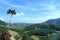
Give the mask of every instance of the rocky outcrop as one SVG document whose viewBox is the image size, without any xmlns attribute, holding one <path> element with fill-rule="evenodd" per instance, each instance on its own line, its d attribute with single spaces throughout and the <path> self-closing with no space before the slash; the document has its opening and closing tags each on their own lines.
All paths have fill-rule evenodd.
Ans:
<svg viewBox="0 0 60 40">
<path fill-rule="evenodd" d="M 5 33 L 5 31 L 1 33 L 1 39 L 4 40 L 22 40 L 22 39 L 21 35 L 17 32 L 11 30 L 7 30 Z"/>
<path fill-rule="evenodd" d="M 14 31 L 10 30 L 8 30 L 8 32 L 11 36 L 10 39 L 13 40 L 21 40 L 22 38 L 20 34 Z"/>
</svg>

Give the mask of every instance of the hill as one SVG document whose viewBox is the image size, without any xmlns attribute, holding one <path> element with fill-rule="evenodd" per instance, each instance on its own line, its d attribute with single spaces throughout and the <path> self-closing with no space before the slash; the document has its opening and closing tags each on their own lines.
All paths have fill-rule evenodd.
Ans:
<svg viewBox="0 0 60 40">
<path fill-rule="evenodd" d="M 21 30 L 25 28 L 26 26 L 30 26 L 32 24 L 28 23 L 15 23 L 11 24 L 14 25 L 16 29 L 17 30 Z"/>
<path fill-rule="evenodd" d="M 7 23 L 1 20 L 0 21 L 0 25 L 6 25 Z"/>
<path fill-rule="evenodd" d="M 25 27 L 25 30 L 31 30 L 42 29 L 51 29 L 56 30 L 60 30 L 60 18 L 55 18 L 57 19 L 51 19 L 46 21 L 46 22 L 35 24 L 33 24 L 29 26 Z"/>
<path fill-rule="evenodd" d="M 27 23 L 13 23 L 13 25 L 18 26 L 20 26 L 25 27 L 31 25 Z"/>
<path fill-rule="evenodd" d="M 51 19 L 43 23 L 51 24 L 54 24 L 59 27 L 60 27 L 60 18 L 55 18 L 57 19 Z"/>
</svg>

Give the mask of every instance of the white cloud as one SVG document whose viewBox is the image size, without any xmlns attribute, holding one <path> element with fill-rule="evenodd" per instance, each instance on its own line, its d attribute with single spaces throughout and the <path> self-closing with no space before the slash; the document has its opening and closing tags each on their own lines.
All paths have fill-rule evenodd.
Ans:
<svg viewBox="0 0 60 40">
<path fill-rule="evenodd" d="M 18 13 L 14 16 L 22 16 L 26 15 L 22 12 Z"/>
<path fill-rule="evenodd" d="M 22 16 L 24 16 L 24 13 L 22 12 L 19 14 Z"/>
<path fill-rule="evenodd" d="M 56 6 L 58 5 L 46 4 L 39 4 L 37 5 L 44 7 L 41 9 L 45 10 L 44 9 L 52 11 L 52 10 L 56 10 Z"/>
<path fill-rule="evenodd" d="M 4 18 L 0 17 L 0 20 L 4 21 Z"/>
<path fill-rule="evenodd" d="M 20 14 L 16 14 L 16 16 L 20 16 Z"/>
</svg>

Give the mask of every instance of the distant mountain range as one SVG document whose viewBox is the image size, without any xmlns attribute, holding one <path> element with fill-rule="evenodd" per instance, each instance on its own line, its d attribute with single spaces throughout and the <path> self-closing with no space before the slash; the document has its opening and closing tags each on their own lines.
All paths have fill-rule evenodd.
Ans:
<svg viewBox="0 0 60 40">
<path fill-rule="evenodd" d="M 30 25 L 32 24 L 26 23 L 13 23 L 13 25 L 18 26 L 25 27 Z"/>
<path fill-rule="evenodd" d="M 26 29 L 23 30 L 27 31 L 30 30 L 28 31 L 32 30 L 41 29 L 47 29 L 58 30 L 60 31 L 60 18 L 56 18 L 58 19 L 51 19 L 46 21 L 46 22 L 34 24 L 31 25 L 24 28 Z"/>
<path fill-rule="evenodd" d="M 50 24 L 57 24 L 55 25 L 60 26 L 60 18 L 55 18 L 57 19 L 52 19 L 48 20 L 45 22 L 43 23 Z M 13 25 L 18 26 L 22 26 L 22 27 L 31 25 L 31 23 L 13 23 Z M 9 23 L 3 22 L 5 21 L 0 20 L 0 25 L 5 25 Z"/>
<path fill-rule="evenodd" d="M 60 18 L 55 18 L 57 19 L 51 19 L 43 23 L 52 24 L 56 24 L 54 25 L 60 26 Z"/>
</svg>

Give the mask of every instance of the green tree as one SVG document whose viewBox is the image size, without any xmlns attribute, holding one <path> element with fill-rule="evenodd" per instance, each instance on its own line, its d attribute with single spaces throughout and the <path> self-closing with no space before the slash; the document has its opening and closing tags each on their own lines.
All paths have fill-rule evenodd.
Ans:
<svg viewBox="0 0 60 40">
<path fill-rule="evenodd" d="M 16 14 L 15 10 L 9 9 L 8 8 L 7 14 L 8 14 L 12 15 L 10 17 L 10 28 L 11 26 L 11 20 L 13 15 L 17 15 Z"/>
<path fill-rule="evenodd" d="M 58 27 L 54 24 L 49 24 L 50 28 L 50 29 L 55 30 L 56 30 L 56 27 Z"/>
</svg>

